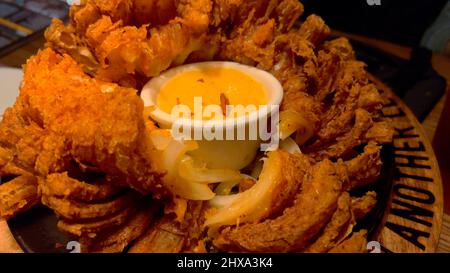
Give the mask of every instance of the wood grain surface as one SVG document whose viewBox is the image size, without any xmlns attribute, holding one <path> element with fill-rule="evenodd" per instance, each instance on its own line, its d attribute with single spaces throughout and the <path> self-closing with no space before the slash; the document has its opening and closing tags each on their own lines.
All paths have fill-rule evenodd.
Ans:
<svg viewBox="0 0 450 273">
<path fill-rule="evenodd" d="M 436 252 L 438 246 L 441 229 L 444 203 L 441 177 L 439 167 L 430 142 L 422 126 L 408 107 L 385 85 L 375 79 L 372 79 L 381 91 L 387 94 L 391 99 L 382 110 L 383 115 L 391 120 L 396 132 L 393 143 L 394 147 L 395 171 L 393 188 L 384 225 L 379 240 L 385 252 L 415 253 L 420 252 Z"/>
<path fill-rule="evenodd" d="M 448 215 L 444 214 L 441 232 L 441 234 L 438 246 L 437 252 L 442 253 L 449 253 L 450 251 L 450 215 Z"/>
</svg>

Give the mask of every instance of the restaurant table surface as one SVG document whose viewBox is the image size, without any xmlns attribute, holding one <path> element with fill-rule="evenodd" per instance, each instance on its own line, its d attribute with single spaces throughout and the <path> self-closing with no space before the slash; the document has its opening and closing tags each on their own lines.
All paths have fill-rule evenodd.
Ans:
<svg viewBox="0 0 450 273">
<path fill-rule="evenodd" d="M 24 63 L 27 58 L 34 54 L 44 43 L 44 39 L 40 37 L 24 46 L 13 51 L 0 59 L 0 65 L 19 67 Z M 400 57 L 408 59 L 412 49 L 384 41 L 335 31 L 333 32 L 337 35 L 343 35 L 353 39 L 367 43 L 373 46 Z M 446 94 L 435 106 L 422 124 L 426 132 L 429 139 L 432 140 L 438 126 L 440 117 L 443 110 L 449 88 Z M 23 252 L 14 239 L 5 221 L 0 221 L 0 253 L 9 252 Z M 437 54 L 433 54 L 432 63 L 435 70 L 447 80 L 447 86 L 450 87 L 450 58 Z M 444 214 L 440 240 L 436 251 L 450 253 L 450 214 Z M 449 180 L 443 183 L 449 183 Z"/>
</svg>

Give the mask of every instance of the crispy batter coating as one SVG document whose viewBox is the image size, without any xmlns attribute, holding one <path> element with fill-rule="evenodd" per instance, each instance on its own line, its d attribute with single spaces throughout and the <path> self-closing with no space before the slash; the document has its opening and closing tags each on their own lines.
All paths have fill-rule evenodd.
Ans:
<svg viewBox="0 0 450 273">
<path fill-rule="evenodd" d="M 326 224 L 330 219 L 337 207 L 337 202 L 341 193 L 344 181 L 339 176 L 335 166 L 329 160 L 325 160 L 312 167 L 311 173 L 306 175 L 302 188 L 295 201 L 292 207 L 288 208 L 284 211 L 283 215 L 275 219 L 267 220 L 261 223 L 249 224 L 233 228 L 227 228 L 221 233 L 220 237 L 214 240 L 214 245 L 221 250 L 233 251 L 256 252 L 278 252 L 299 251 L 305 248 L 313 238 Z"/>
<path fill-rule="evenodd" d="M 121 191 L 123 187 L 115 184 L 114 181 L 110 181 L 105 178 L 98 180 L 93 183 L 89 183 L 70 178 L 66 172 L 64 173 L 56 173 L 48 175 L 44 182 L 39 184 L 39 188 L 42 194 L 59 198 L 85 202 L 101 201 L 115 195 Z"/>
<path fill-rule="evenodd" d="M 78 64 L 82 65 L 83 70 L 90 75 L 94 75 L 99 68 L 99 64 L 97 58 L 94 54 L 94 50 L 89 47 L 87 41 L 80 37 L 79 32 L 76 31 L 74 27 L 70 26 L 65 26 L 61 20 L 57 19 L 53 19 L 51 24 L 46 30 L 44 35 L 46 39 L 46 45 L 58 51 L 59 52 L 68 54 L 77 61 Z"/>
<path fill-rule="evenodd" d="M 177 14 L 176 9 L 176 0 L 134 0 L 134 4 L 133 11 L 134 19 L 138 24 L 142 25 L 149 24 L 152 26 L 157 26 L 167 24 L 171 19 L 175 18 Z"/>
<path fill-rule="evenodd" d="M 319 79 L 315 96 L 319 101 L 323 101 L 328 95 L 334 91 L 334 87 L 337 79 L 340 75 L 347 61 L 354 59 L 354 52 L 347 38 L 338 38 L 333 40 L 324 42 L 321 46 L 317 54 L 318 71 L 317 71 Z"/>
<path fill-rule="evenodd" d="M 326 158 L 332 158 L 336 159 L 344 156 L 351 151 L 355 147 L 363 143 L 364 139 L 364 135 L 371 126 L 373 121 L 372 121 L 370 113 L 365 110 L 361 109 L 357 109 L 355 112 L 355 116 L 354 125 L 351 130 L 347 132 L 343 135 L 337 138 L 336 141 L 327 147 L 323 147 L 323 146 L 317 143 L 312 147 L 306 147 L 306 152 L 311 154 L 311 155 L 318 160 Z M 319 146 L 321 149 L 317 150 Z"/>
<path fill-rule="evenodd" d="M 102 203 L 90 204 L 82 203 L 65 199 L 61 199 L 43 194 L 41 202 L 48 207 L 52 209 L 61 217 L 69 221 L 73 221 L 81 219 L 86 220 L 98 218 L 106 217 L 117 214 L 120 211 L 134 203 L 134 202 L 139 196 L 135 193 L 128 193 L 109 201 Z"/>
<path fill-rule="evenodd" d="M 274 13 L 274 17 L 277 18 L 278 32 L 284 32 L 289 31 L 297 20 L 304 12 L 304 8 L 300 1 L 292 0 L 281 0 L 275 9 Z"/>
<path fill-rule="evenodd" d="M 309 41 L 316 47 L 320 45 L 323 41 L 331 32 L 330 28 L 326 25 L 323 19 L 319 16 L 313 14 L 309 16 L 305 20 L 301 25 L 298 31 L 299 35 L 304 39 Z"/>
<path fill-rule="evenodd" d="M 99 64 L 92 65 L 95 75 L 102 80 L 118 83 L 129 86 L 137 86 L 134 77 L 138 74 L 148 77 L 156 76 L 171 66 L 183 63 L 191 53 L 200 49 L 203 45 L 210 21 L 212 6 L 212 0 L 154 0 L 150 1 L 134 0 L 116 0 L 112 1 L 88 0 L 82 2 L 80 6 L 75 6 L 70 10 L 71 24 L 65 27 L 60 21 L 54 21 L 46 33 L 46 37 L 49 45 L 60 52 L 73 55 L 76 60 L 82 62 L 84 55 L 89 53 L 89 58 L 92 62 L 91 51 Z M 89 45 L 86 50 L 85 44 Z M 66 37 L 71 39 L 62 39 Z"/>
<path fill-rule="evenodd" d="M 243 179 L 239 184 L 239 192 L 243 192 L 246 191 L 251 188 L 256 184 L 256 181 L 252 179 Z"/>
<path fill-rule="evenodd" d="M 94 219 L 90 221 L 84 222 L 73 222 L 66 220 L 59 220 L 57 225 L 59 229 L 73 235 L 79 236 L 83 236 L 94 237 L 99 233 L 108 229 L 119 226 L 126 222 L 129 217 L 135 213 L 137 209 L 137 204 L 135 204 L 121 211 L 117 214 L 107 218 Z"/>
<path fill-rule="evenodd" d="M 2 168 L 5 168 L 9 165 L 15 166 L 28 172 L 33 173 L 36 160 L 42 148 L 42 144 L 45 136 L 44 130 L 34 121 L 25 116 L 21 115 L 25 110 L 22 104 L 23 99 L 19 96 L 14 107 L 8 108 L 3 115 L 3 119 L 0 123 L 0 141 L 2 148 Z M 6 173 L 2 175 L 9 175 Z"/>
<path fill-rule="evenodd" d="M 206 252 L 204 245 L 204 230 L 203 225 L 205 218 L 205 210 L 207 207 L 207 202 L 201 201 L 189 201 L 183 218 L 174 217 L 172 212 L 167 213 L 163 216 L 139 238 L 135 241 L 129 251 L 131 253 L 167 253 L 190 252 Z"/>
<path fill-rule="evenodd" d="M 381 121 L 373 124 L 373 126 L 366 132 L 365 139 L 370 142 L 371 141 L 382 144 L 387 144 L 392 142 L 394 134 L 394 128 L 386 121 Z"/>
<path fill-rule="evenodd" d="M 230 38 L 223 43 L 220 53 L 220 57 L 224 59 L 230 60 L 249 65 L 256 65 L 267 70 L 273 66 L 273 57 L 275 48 L 272 42 L 274 38 L 274 21 L 270 20 L 260 25 L 256 24 L 253 16 L 254 12 L 252 12 L 242 25 L 234 30 L 230 36 Z"/>
<path fill-rule="evenodd" d="M 199 0 L 195 1 L 189 0 L 177 0 L 176 2 L 178 13 L 180 17 L 180 21 L 190 28 L 193 34 L 201 34 L 206 32 L 209 26 L 210 22 L 210 14 L 212 10 L 212 0 Z"/>
<path fill-rule="evenodd" d="M 220 24 L 222 25 L 229 24 L 234 18 L 237 13 L 238 9 L 241 9 L 244 2 L 248 2 L 250 1 L 238 0 L 215 0 L 213 4 L 212 14 L 211 19 L 211 25 L 215 27 L 219 26 Z"/>
<path fill-rule="evenodd" d="M 153 167 L 150 156 L 152 148 L 148 142 L 147 132 L 142 117 L 143 107 L 142 102 L 133 89 L 122 88 L 114 84 L 106 83 L 89 78 L 69 56 L 60 56 L 50 49 L 46 49 L 30 59 L 25 68 L 25 75 L 20 94 L 20 99 L 16 102 L 17 114 L 22 118 L 32 120 L 42 132 L 37 134 L 39 147 L 33 147 L 33 160 L 26 160 L 39 174 L 45 176 L 52 173 L 65 171 L 72 160 L 97 167 L 101 171 L 112 176 L 122 177 L 124 182 L 143 193 L 163 193 L 164 189 L 159 182 L 161 175 Z"/>
<path fill-rule="evenodd" d="M 338 201 L 338 206 L 331 219 L 323 231 L 319 236 L 319 238 L 306 249 L 305 252 L 318 253 L 322 253 L 326 252 L 332 248 L 338 243 L 340 238 L 347 235 L 346 231 L 352 223 L 351 199 L 349 193 L 343 193 Z"/>
<path fill-rule="evenodd" d="M 344 241 L 340 244 L 329 251 L 331 253 L 363 253 L 367 252 L 367 240 L 366 238 L 367 232 L 366 230 L 362 230 L 360 231 L 352 234 L 350 238 Z"/>
<path fill-rule="evenodd" d="M 369 184 L 373 182 L 377 179 L 379 175 L 381 170 L 382 164 L 380 156 L 380 151 L 381 147 L 374 142 L 370 142 L 364 149 L 364 152 L 353 159 L 346 162 L 347 170 L 349 178 L 349 184 L 345 187 L 348 189 L 353 189 Z"/>
<path fill-rule="evenodd" d="M 133 241 L 145 232 L 156 217 L 160 208 L 160 204 L 151 200 L 144 200 L 140 208 L 134 215 L 129 218 L 129 220 L 120 226 L 103 232 L 94 238 L 84 237 L 81 238 L 81 243 L 86 252 L 103 253 L 117 253 L 121 252 Z"/>
<path fill-rule="evenodd" d="M 173 218 L 170 214 L 163 217 L 151 228 L 133 244 L 128 253 L 177 253 L 181 252 L 184 246 L 186 237 L 186 232 L 182 230 L 179 223 L 173 220 Z"/>
<path fill-rule="evenodd" d="M 19 167 L 13 163 L 9 161 L 3 160 L 0 159 L 0 177 L 4 176 L 5 177 L 15 177 L 25 175 L 32 176 L 32 174 L 24 169 Z"/>
<path fill-rule="evenodd" d="M 39 197 L 37 187 L 37 182 L 35 177 L 28 175 L 23 175 L 1 185 L 0 186 L 0 219 L 5 219 L 7 220 L 29 209 L 35 205 L 39 203 Z"/>
<path fill-rule="evenodd" d="M 83 35 L 88 27 L 88 26 L 92 24 L 102 16 L 101 9 L 93 2 L 95 1 L 82 0 L 83 5 L 72 5 L 70 9 L 69 14 L 71 24 L 69 25 L 76 29 L 76 33 Z"/>
<path fill-rule="evenodd" d="M 185 215 L 180 224 L 181 229 L 185 230 L 187 234 L 183 251 L 186 251 L 193 248 L 198 245 L 199 241 L 204 240 L 204 230 L 205 212 L 208 207 L 207 202 L 201 201 L 190 201 L 187 203 L 187 207 Z"/>
<path fill-rule="evenodd" d="M 372 191 L 368 191 L 364 196 L 356 198 L 352 198 L 351 203 L 351 209 L 353 214 L 357 220 L 362 219 L 374 208 L 377 202 L 376 196 L 377 198 L 377 196 L 376 192 Z"/>
</svg>

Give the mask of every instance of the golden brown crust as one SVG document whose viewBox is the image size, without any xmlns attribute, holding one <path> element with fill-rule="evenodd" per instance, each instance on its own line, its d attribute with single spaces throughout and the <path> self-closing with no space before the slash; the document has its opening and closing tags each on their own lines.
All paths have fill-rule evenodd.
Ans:
<svg viewBox="0 0 450 273">
<path fill-rule="evenodd" d="M 351 207 L 351 199 L 349 193 L 343 193 L 340 197 L 338 201 L 338 206 L 331 219 L 317 239 L 309 246 L 305 250 L 305 252 L 317 253 L 321 253 L 326 252 L 337 244 L 341 238 L 347 236 L 346 232 L 353 223 Z"/>
<path fill-rule="evenodd" d="M 39 184 L 40 189 L 43 195 L 53 196 L 59 198 L 67 199 L 85 202 L 101 201 L 115 195 L 124 188 L 105 178 L 100 179 L 92 183 L 88 183 L 71 178 L 68 176 L 67 172 L 63 173 L 57 173 L 48 175 L 46 179 Z"/>
<path fill-rule="evenodd" d="M 74 222 L 70 222 L 66 220 L 58 220 L 58 228 L 70 234 L 78 236 L 85 236 L 94 237 L 100 232 L 106 229 L 123 224 L 136 210 L 136 206 L 132 206 L 123 210 L 117 214 L 111 217 L 103 219 L 95 219 L 89 222 L 84 222 L 78 223 Z"/>
<path fill-rule="evenodd" d="M 285 210 L 282 216 L 272 220 L 267 220 L 261 223 L 244 225 L 232 229 L 228 228 L 221 233 L 220 237 L 214 240 L 214 245 L 221 250 L 233 251 L 256 252 L 278 252 L 299 251 L 306 247 L 313 238 L 327 223 L 337 207 L 337 202 L 341 193 L 343 181 L 337 176 L 335 166 L 329 161 L 325 160 L 312 167 L 311 173 L 307 174 L 300 193 L 297 196 L 293 206 Z"/>
<path fill-rule="evenodd" d="M 374 208 L 377 202 L 376 196 L 377 198 L 377 196 L 376 192 L 372 191 L 368 191 L 364 196 L 356 198 L 352 198 L 351 203 L 351 209 L 353 214 L 357 220 L 362 219 Z"/>
<path fill-rule="evenodd" d="M 388 121 L 381 121 L 373 124 L 373 125 L 367 132 L 365 136 L 365 139 L 370 142 L 371 141 L 382 144 L 388 144 L 392 142 L 394 134 L 394 130 L 392 126 L 389 125 Z"/>
<path fill-rule="evenodd" d="M 367 252 L 367 238 L 366 240 L 367 231 L 365 230 L 361 230 L 361 231 L 353 233 L 350 238 L 349 238 L 329 251 L 329 253 L 363 253 Z"/>
<path fill-rule="evenodd" d="M 7 220 L 29 209 L 35 205 L 39 203 L 39 197 L 37 187 L 37 182 L 35 177 L 27 175 L 23 175 L 1 185 L 0 186 L 0 219 L 5 219 Z"/>
<path fill-rule="evenodd" d="M 340 158 L 352 151 L 353 148 L 359 145 L 363 142 L 363 137 L 366 132 L 370 127 L 372 125 L 372 121 L 370 113 L 362 109 L 357 109 L 355 112 L 355 123 L 352 129 L 343 135 L 337 138 L 336 142 L 326 147 L 322 147 L 317 151 L 311 153 L 311 156 L 318 160 L 326 158 Z M 310 151 L 307 147 L 306 152 Z"/>
<path fill-rule="evenodd" d="M 94 238 L 82 237 L 80 241 L 87 252 L 116 253 L 122 252 L 131 242 L 143 234 L 148 228 L 159 212 L 160 204 L 153 201 L 155 200 L 148 199 L 143 201 L 139 210 L 122 225 L 111 230 L 106 230 Z"/>
<path fill-rule="evenodd" d="M 134 203 L 139 197 L 139 194 L 133 193 L 127 193 L 112 200 L 104 203 L 88 204 L 49 196 L 44 194 L 41 199 L 41 203 L 52 209 L 56 213 L 63 218 L 70 221 L 79 220 L 86 220 L 105 217 L 117 214 L 120 211 Z"/>
<path fill-rule="evenodd" d="M 364 152 L 356 157 L 350 160 L 345 162 L 349 178 L 349 183 L 345 188 L 349 190 L 354 189 L 367 185 L 375 181 L 378 177 L 380 173 L 382 165 L 381 157 L 380 153 L 381 147 L 374 142 L 371 142 L 364 148 Z"/>
<path fill-rule="evenodd" d="M 173 216 L 167 215 L 162 217 L 159 221 L 142 236 L 136 240 L 136 241 L 132 246 L 129 251 L 129 253 L 177 253 L 181 252 L 184 246 L 185 242 L 186 233 L 182 230 L 177 222 L 173 220 Z"/>
<path fill-rule="evenodd" d="M 161 185 L 160 179 L 163 174 L 158 172 L 150 157 L 152 148 L 148 142 L 147 131 L 142 117 L 143 105 L 135 90 L 92 79 L 85 74 L 71 57 L 59 55 L 50 49 L 45 49 L 29 60 L 25 68 L 25 75 L 18 101 L 2 122 L 0 133 L 0 141 L 11 143 L 14 163 L 28 166 L 44 177 L 49 174 L 63 172 L 67 170 L 72 160 L 94 166 L 103 173 L 120 178 L 130 186 L 144 193 L 150 192 L 163 194 L 167 192 Z M 24 136 L 14 144 L 9 139 Z M 13 124 L 16 119 L 25 121 Z M 25 122 L 32 119 L 33 123 Z"/>
<path fill-rule="evenodd" d="M 148 24 L 152 26 L 156 26 L 163 25 L 167 24 L 171 19 L 175 18 L 177 14 L 176 9 L 176 0 L 134 0 L 133 14 L 136 22 L 141 25 Z M 154 12 L 156 10 L 159 12 Z"/>
</svg>

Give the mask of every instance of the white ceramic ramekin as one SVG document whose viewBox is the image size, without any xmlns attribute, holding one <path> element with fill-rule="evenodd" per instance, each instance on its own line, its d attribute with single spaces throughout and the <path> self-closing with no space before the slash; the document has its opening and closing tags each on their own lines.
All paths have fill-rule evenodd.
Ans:
<svg viewBox="0 0 450 273">
<path fill-rule="evenodd" d="M 239 170 L 248 165 L 254 158 L 262 142 L 259 132 L 256 138 L 250 139 L 248 132 L 249 128 L 257 128 L 265 122 L 267 127 L 267 121 L 268 117 L 275 117 L 278 121 L 278 109 L 283 97 L 283 90 L 281 85 L 277 79 L 268 72 L 252 67 L 232 62 L 204 62 L 185 65 L 171 69 L 152 79 L 144 86 L 141 93 L 141 97 L 146 107 L 155 107 L 150 115 L 152 119 L 156 121 L 161 128 L 169 129 L 173 129 L 175 123 L 180 124 L 191 130 L 204 130 L 211 127 L 220 128 L 224 133 L 224 140 L 217 139 L 209 140 L 204 139 L 198 140 L 198 149 L 194 151 L 190 152 L 190 154 L 206 163 L 209 168 L 223 168 Z M 228 118 L 224 121 L 216 120 L 207 120 L 178 119 L 170 114 L 163 111 L 157 107 L 157 96 L 162 86 L 169 80 L 178 74 L 191 70 L 213 68 L 219 67 L 235 69 L 248 75 L 263 85 L 268 99 L 267 108 L 261 107 L 256 111 L 252 112 L 247 115 L 234 118 Z M 237 136 L 239 128 L 245 128 L 246 132 L 246 137 L 242 140 L 235 139 L 231 140 L 225 140 L 227 134 Z"/>
</svg>

